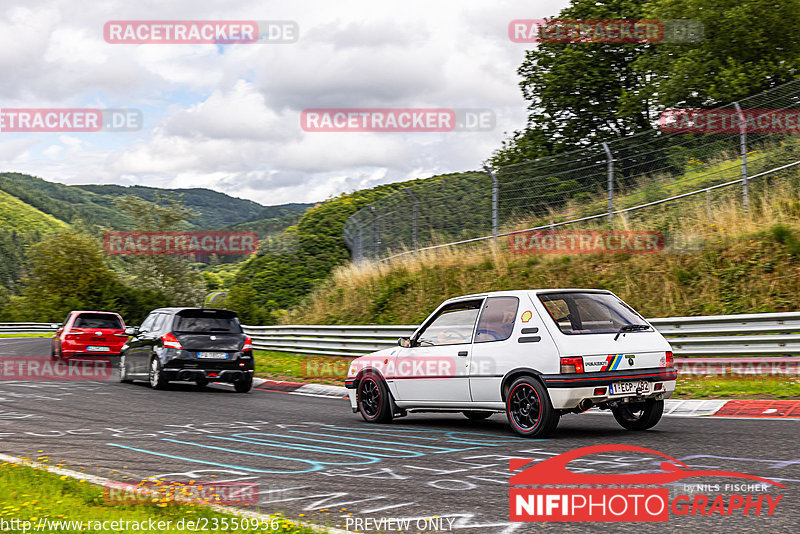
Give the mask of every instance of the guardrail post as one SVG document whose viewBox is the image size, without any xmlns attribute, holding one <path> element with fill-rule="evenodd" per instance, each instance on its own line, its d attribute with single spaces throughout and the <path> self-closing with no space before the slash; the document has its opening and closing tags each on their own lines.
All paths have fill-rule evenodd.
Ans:
<svg viewBox="0 0 800 534">
<path fill-rule="evenodd" d="M 738 102 L 734 102 L 733 104 L 740 118 L 740 144 L 741 166 L 743 200 L 743 208 L 745 212 L 748 211 L 749 205 L 748 177 L 747 162 L 746 122 L 741 108 Z"/>
<path fill-rule="evenodd" d="M 614 209 L 613 204 L 613 184 L 614 162 L 613 156 L 606 142 L 601 142 L 607 158 L 607 185 L 608 207 L 608 212 L 609 226 L 613 228 L 613 213 Z"/>
<path fill-rule="evenodd" d="M 499 232 L 499 216 L 498 212 L 499 194 L 499 186 L 498 181 L 492 169 L 488 166 L 484 166 L 484 169 L 490 177 L 492 181 L 492 233 L 494 245 L 497 246 L 497 235 Z"/>
<path fill-rule="evenodd" d="M 408 187 L 401 188 L 412 198 L 413 202 L 413 246 L 415 250 L 419 248 L 418 245 L 418 199 L 411 191 Z"/>
<path fill-rule="evenodd" d="M 381 245 L 381 233 L 380 220 L 381 216 L 377 214 L 377 213 L 374 207 L 370 205 L 369 208 L 375 218 L 375 244 L 376 258 L 380 257 Z"/>
</svg>

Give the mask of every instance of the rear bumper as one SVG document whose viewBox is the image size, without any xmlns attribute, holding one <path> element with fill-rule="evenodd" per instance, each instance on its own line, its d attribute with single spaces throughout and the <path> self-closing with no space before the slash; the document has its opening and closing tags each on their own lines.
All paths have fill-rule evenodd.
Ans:
<svg viewBox="0 0 800 534">
<path fill-rule="evenodd" d="M 243 369 L 163 369 L 166 379 L 170 381 L 192 381 L 203 380 L 211 382 L 222 382 L 233 383 L 253 376 L 253 370 Z"/>
<path fill-rule="evenodd" d="M 235 353 L 236 357 L 225 360 L 204 360 L 175 357 L 167 360 L 162 369 L 166 379 L 170 381 L 190 381 L 205 380 L 211 382 L 235 382 L 248 377 L 252 377 L 254 372 L 254 361 L 252 357 L 248 358 L 238 357 L 243 353 Z M 183 351 L 175 351 L 175 355 L 188 354 Z"/>
<path fill-rule="evenodd" d="M 675 381 L 677 377 L 677 369 L 671 368 L 649 368 L 619 372 L 620 371 L 548 375 L 540 375 L 547 388 L 575 388 L 607 386 L 614 382 L 643 380 L 653 382 Z"/>
<path fill-rule="evenodd" d="M 622 372 L 608 372 L 584 373 L 577 375 L 542 375 L 541 377 L 545 382 L 554 408 L 569 410 L 576 408 L 580 402 L 586 399 L 591 400 L 595 405 L 609 402 L 636 399 L 665 399 L 670 398 L 675 389 L 677 372 L 674 368 L 656 368 Z M 610 384 L 624 381 L 645 381 L 651 383 L 650 393 L 639 393 L 633 392 L 625 394 L 613 395 L 608 394 Z M 597 396 L 596 389 L 603 388 L 603 393 Z"/>
<path fill-rule="evenodd" d="M 112 350 L 108 352 L 101 352 L 97 351 L 87 352 L 84 350 L 61 350 L 60 356 L 63 358 L 86 357 L 95 357 L 93 358 L 102 357 L 113 356 L 115 357 L 120 356 L 120 349 Z"/>
</svg>

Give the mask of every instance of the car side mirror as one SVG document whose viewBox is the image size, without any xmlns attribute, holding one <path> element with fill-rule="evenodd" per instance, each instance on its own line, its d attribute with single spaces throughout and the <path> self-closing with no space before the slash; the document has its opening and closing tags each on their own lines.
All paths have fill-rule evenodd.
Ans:
<svg viewBox="0 0 800 534">
<path fill-rule="evenodd" d="M 408 337 L 402 337 L 398 338 L 398 345 L 402 347 L 407 348 L 411 347 L 411 339 Z"/>
<path fill-rule="evenodd" d="M 132 327 L 128 326 L 130 327 L 126 327 L 124 333 L 128 336 L 134 336 L 138 335 L 139 331 L 139 327 Z"/>
</svg>

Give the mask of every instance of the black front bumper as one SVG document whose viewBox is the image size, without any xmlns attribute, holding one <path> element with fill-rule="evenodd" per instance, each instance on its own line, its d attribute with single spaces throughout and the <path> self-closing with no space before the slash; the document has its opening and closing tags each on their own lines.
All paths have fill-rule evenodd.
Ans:
<svg viewBox="0 0 800 534">
<path fill-rule="evenodd" d="M 614 371 L 548 375 L 541 375 L 547 388 L 566 388 L 589 387 L 607 386 L 612 383 L 622 381 L 642 380 L 652 382 L 658 382 L 676 380 L 678 371 L 672 367 L 667 368 L 651 368 L 623 371 Z"/>
</svg>

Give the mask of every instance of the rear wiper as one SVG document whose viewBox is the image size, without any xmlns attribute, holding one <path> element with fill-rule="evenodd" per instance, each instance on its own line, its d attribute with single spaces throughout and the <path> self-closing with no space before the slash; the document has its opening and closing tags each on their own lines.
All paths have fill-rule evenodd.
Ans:
<svg viewBox="0 0 800 534">
<path fill-rule="evenodd" d="M 629 325 L 625 325 L 620 328 L 617 332 L 614 339 L 616 341 L 621 334 L 627 332 L 631 332 L 648 330 L 651 328 L 650 325 L 642 324 L 631 324 Z"/>
</svg>

